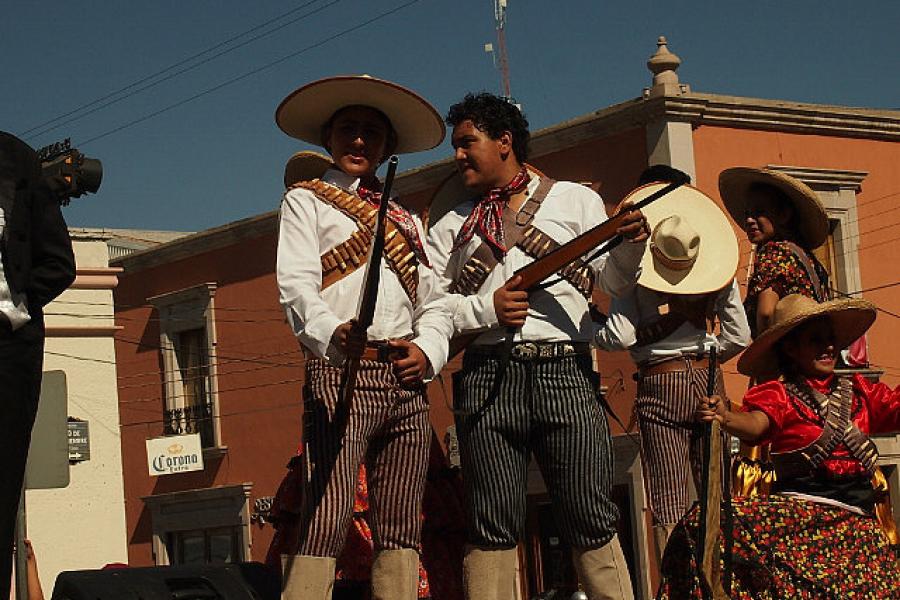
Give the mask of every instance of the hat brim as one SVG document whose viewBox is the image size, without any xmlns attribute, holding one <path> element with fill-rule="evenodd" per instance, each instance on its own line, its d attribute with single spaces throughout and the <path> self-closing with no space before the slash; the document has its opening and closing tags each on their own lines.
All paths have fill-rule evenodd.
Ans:
<svg viewBox="0 0 900 600">
<path fill-rule="evenodd" d="M 427 222 L 428 226 L 438 221 L 459 204 L 477 195 L 465 186 L 458 170 L 454 167 L 452 171 L 442 179 L 432 196 L 429 203 Z M 544 173 L 532 165 L 525 163 L 526 168 L 532 176 L 547 177 Z"/>
<path fill-rule="evenodd" d="M 323 142 L 321 135 L 323 125 L 339 110 L 346 107 L 360 105 L 377 109 L 389 119 L 397 135 L 396 153 L 409 153 L 431 149 L 440 144 L 445 134 L 445 127 L 442 119 L 433 106 L 420 96 L 406 88 L 391 82 L 367 76 L 338 76 L 315 81 L 299 88 L 284 99 L 276 110 L 275 119 L 278 126 L 288 135 L 321 147 Z"/>
<path fill-rule="evenodd" d="M 329 157 L 314 151 L 303 151 L 295 153 L 286 164 L 284 174 L 284 182 L 286 189 L 299 182 L 304 181 L 321 178 L 328 169 L 333 167 L 334 163 Z"/>
<path fill-rule="evenodd" d="M 741 227 L 745 219 L 748 188 L 755 183 L 768 184 L 782 191 L 790 199 L 797 214 L 798 227 L 805 242 L 812 249 L 819 247 L 826 241 L 829 228 L 827 214 L 817 194 L 803 182 L 777 171 L 746 167 L 734 167 L 721 172 L 719 176 L 719 188 L 723 203 L 734 221 Z"/>
<path fill-rule="evenodd" d="M 638 280 L 638 284 L 649 289 L 664 293 L 683 294 L 703 294 L 720 290 L 731 282 L 737 269 L 739 254 L 739 247 L 733 228 L 724 213 L 711 198 L 693 186 L 683 185 L 642 209 L 652 231 L 663 220 L 673 215 L 681 215 L 699 235 L 701 241 L 696 260 L 690 269 L 676 270 L 665 266 L 654 256 L 648 243 L 641 261 L 641 273 Z M 652 183 L 635 189 L 626 199 L 636 203 L 668 185 L 664 183 Z"/>
<path fill-rule="evenodd" d="M 870 302 L 859 299 L 842 299 L 819 303 L 810 309 L 772 326 L 759 335 L 741 355 L 737 364 L 739 372 L 752 377 L 763 378 L 777 377 L 779 368 L 775 345 L 795 328 L 812 319 L 824 316 L 830 317 L 835 337 L 835 349 L 844 349 L 866 332 L 874 322 L 877 314 L 875 305 Z"/>
</svg>

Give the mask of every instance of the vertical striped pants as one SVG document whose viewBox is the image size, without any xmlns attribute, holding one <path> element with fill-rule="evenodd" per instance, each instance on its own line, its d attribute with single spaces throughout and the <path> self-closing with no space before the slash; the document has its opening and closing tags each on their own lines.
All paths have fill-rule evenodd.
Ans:
<svg viewBox="0 0 900 600">
<path fill-rule="evenodd" d="M 467 495 L 467 526 L 470 543 L 481 547 L 508 548 L 515 546 L 522 536 L 525 524 L 527 468 L 531 452 L 535 456 L 550 495 L 556 521 L 565 540 L 575 548 L 595 548 L 607 544 L 615 534 L 618 510 L 610 498 L 613 464 L 610 435 L 605 413 L 597 397 L 597 375 L 592 371 L 590 355 L 526 361 L 510 359 L 499 385 L 494 386 L 501 360 L 477 352 L 477 348 L 466 351 L 462 370 L 454 376 L 454 399 L 464 481 Z"/>
<path fill-rule="evenodd" d="M 431 437 L 428 407 L 424 389 L 410 390 L 400 388 L 390 363 L 362 361 L 350 410 L 338 404 L 341 370 L 315 358 L 307 363 L 307 385 L 304 402 L 305 477 L 301 520 L 299 554 L 337 558 L 344 543 L 352 515 L 359 465 L 365 460 L 369 492 L 370 522 L 375 550 L 417 548 L 421 533 L 420 517 Z"/>
<path fill-rule="evenodd" d="M 707 368 L 695 369 L 686 366 L 686 370 L 645 376 L 639 381 L 635 406 L 641 438 L 641 452 L 654 524 L 675 524 L 690 509 L 688 478 L 693 476 L 696 490 L 700 489 L 701 447 L 700 430 L 694 418 L 700 399 L 705 397 L 708 375 Z M 721 370 L 716 377 L 718 393 L 724 397 Z"/>
</svg>

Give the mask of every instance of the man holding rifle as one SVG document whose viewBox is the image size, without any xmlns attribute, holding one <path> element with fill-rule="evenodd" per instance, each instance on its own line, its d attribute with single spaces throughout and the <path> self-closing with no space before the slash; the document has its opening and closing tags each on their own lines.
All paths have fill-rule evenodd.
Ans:
<svg viewBox="0 0 900 600">
<path fill-rule="evenodd" d="M 447 344 L 454 327 L 441 289 L 430 269 L 419 221 L 400 205 L 383 197 L 376 169 L 389 155 L 431 149 L 442 141 L 445 127 L 435 109 L 418 95 L 394 83 L 366 76 L 344 76 L 315 81 L 291 93 L 276 110 L 276 122 L 288 135 L 325 147 L 336 165 L 319 179 L 298 183 L 286 193 L 282 205 L 276 268 L 281 300 L 289 323 L 307 355 L 304 416 L 305 470 L 300 536 L 296 554 L 283 557 L 283 599 L 329 600 L 334 579 L 335 561 L 343 545 L 352 514 L 357 473 L 362 460 L 367 466 L 371 523 L 376 555 L 372 569 L 373 599 L 412 600 L 417 596 L 420 514 L 431 434 L 423 382 L 441 369 L 447 358 Z M 367 253 L 375 233 L 378 205 L 388 202 L 384 251 L 379 265 Z M 364 288 L 377 293 L 373 322 L 366 332 L 356 321 L 358 307 L 372 304 L 372 298 L 360 298 Z M 359 360 L 358 380 L 348 381 L 341 366 Z M 368 267 L 380 270 L 377 286 L 364 285 L 371 277 Z M 342 392 L 355 387 L 347 403 Z"/>
<path fill-rule="evenodd" d="M 456 334 L 480 333 L 465 353 L 462 369 L 454 379 L 454 399 L 466 491 L 469 541 L 464 567 L 467 598 L 481 600 L 507 600 L 514 597 L 516 551 L 525 523 L 526 472 L 530 453 L 534 453 L 548 488 L 562 536 L 573 548 L 573 557 L 579 579 L 591 598 L 632 598 L 630 579 L 615 528 L 619 513 L 610 497 L 613 473 L 612 451 L 606 415 L 597 397 L 597 376 L 593 370 L 589 344 L 595 328 L 589 316 L 588 302 L 595 285 L 615 296 L 634 284 L 648 231 L 640 211 L 628 212 L 617 232 L 628 241 L 588 263 L 578 261 L 560 271 L 561 280 L 531 293 L 519 289 L 515 271 L 606 220 L 605 206 L 598 195 L 580 184 L 553 181 L 526 168 L 529 127 L 520 110 L 505 99 L 485 93 L 468 96 L 450 109 L 446 122 L 453 127 L 453 145 L 459 174 L 474 199 L 459 198 L 461 203 L 436 222 L 429 231 L 429 246 L 436 272 L 451 295 Z"/>
</svg>

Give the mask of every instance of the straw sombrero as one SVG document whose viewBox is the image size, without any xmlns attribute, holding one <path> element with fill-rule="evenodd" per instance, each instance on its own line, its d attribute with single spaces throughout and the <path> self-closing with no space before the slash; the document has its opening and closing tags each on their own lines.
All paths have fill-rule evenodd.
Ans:
<svg viewBox="0 0 900 600">
<path fill-rule="evenodd" d="M 738 370 L 745 375 L 761 378 L 776 377 L 778 370 L 777 355 L 774 351 L 775 345 L 791 331 L 806 321 L 822 316 L 828 316 L 831 320 L 835 337 L 835 349 L 839 350 L 848 346 L 866 332 L 876 319 L 876 306 L 870 302 L 859 299 L 842 299 L 818 303 L 809 297 L 799 294 L 791 294 L 781 299 L 776 305 L 773 317 L 773 322 L 744 352 L 740 357 L 737 364 Z"/>
<path fill-rule="evenodd" d="M 395 153 L 408 153 L 431 149 L 442 142 L 445 132 L 443 120 L 431 104 L 417 94 L 406 88 L 391 82 L 366 75 L 328 77 L 304 85 L 287 96 L 276 109 L 275 118 L 277 125 L 288 135 L 316 145 L 322 146 L 321 128 L 337 111 L 348 106 L 361 105 L 374 108 L 386 115 L 397 134 L 398 141 Z"/>
<path fill-rule="evenodd" d="M 285 165 L 284 178 L 285 187 L 288 188 L 298 182 L 321 178 L 328 169 L 334 166 L 333 161 L 328 157 L 320 153 L 313 151 L 301 151 L 294 154 Z"/>
<path fill-rule="evenodd" d="M 759 183 L 771 185 L 784 193 L 790 199 L 797 214 L 797 221 L 800 234 L 811 249 L 821 246 L 827 238 L 829 226 L 826 212 L 817 194 L 804 183 L 786 174 L 774 170 L 745 167 L 734 167 L 722 171 L 719 176 L 719 190 L 725 206 L 733 219 L 741 228 L 745 218 L 747 191 L 752 184 Z"/>
<path fill-rule="evenodd" d="M 465 200 L 473 198 L 477 194 L 466 188 L 457 169 L 453 168 L 452 172 L 443 178 L 431 198 L 429 204 L 427 220 L 428 225 L 435 223 L 442 217 Z M 526 162 L 525 166 L 532 176 L 547 177 L 543 172 Z"/>
<path fill-rule="evenodd" d="M 739 248 L 733 229 L 726 216 L 713 200 L 695 187 L 683 185 L 642 209 L 652 233 L 641 261 L 641 274 L 637 283 L 654 291 L 678 294 L 700 294 L 718 291 L 731 282 L 737 269 Z M 653 183 L 638 188 L 625 198 L 636 203 L 669 184 Z"/>
</svg>

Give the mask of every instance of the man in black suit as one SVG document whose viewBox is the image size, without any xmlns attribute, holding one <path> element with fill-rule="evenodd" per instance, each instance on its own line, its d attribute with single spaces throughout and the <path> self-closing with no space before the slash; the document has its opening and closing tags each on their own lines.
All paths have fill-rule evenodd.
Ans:
<svg viewBox="0 0 900 600">
<path fill-rule="evenodd" d="M 16 516 L 30 440 L 40 392 L 44 338 L 43 307 L 68 287 L 75 278 L 75 264 L 71 241 L 56 198 L 43 179 L 37 154 L 25 143 L 8 133 L 0 132 L 0 439 L 3 443 L 0 447 L 0 598 L 8 598 Z"/>
</svg>

